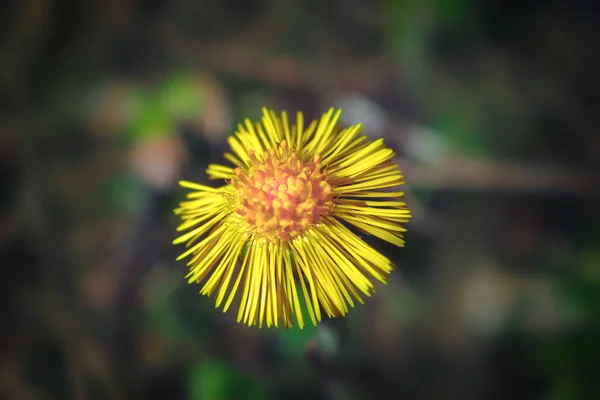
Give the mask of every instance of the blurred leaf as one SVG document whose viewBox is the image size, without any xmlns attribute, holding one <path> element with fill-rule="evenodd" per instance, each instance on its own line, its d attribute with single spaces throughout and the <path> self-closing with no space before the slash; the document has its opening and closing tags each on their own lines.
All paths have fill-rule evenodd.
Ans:
<svg viewBox="0 0 600 400">
<path fill-rule="evenodd" d="M 159 94 L 160 103 L 165 113 L 176 119 L 188 118 L 200 112 L 203 105 L 204 97 L 201 86 L 201 80 L 193 75 L 179 72 L 170 75 L 161 88 Z"/>
<path fill-rule="evenodd" d="M 596 286 L 600 285 L 600 249 L 593 248 L 583 253 L 582 257 L 581 262 L 580 272 L 583 279 Z"/>
<path fill-rule="evenodd" d="M 445 99 L 440 105 L 441 111 L 439 111 L 434 126 L 435 130 L 442 134 L 452 147 L 461 150 L 461 153 L 466 153 L 473 156 L 482 156 L 487 154 L 484 144 L 483 135 L 479 132 L 478 119 L 473 110 L 475 105 L 470 103 L 467 99 L 453 101 L 450 99 Z"/>
<path fill-rule="evenodd" d="M 317 331 L 310 320 L 303 330 L 295 326 L 289 330 L 281 329 L 277 330 L 280 342 L 282 343 L 284 352 L 290 355 L 296 356 L 305 354 L 306 344 L 311 340 L 315 338 Z"/>
<path fill-rule="evenodd" d="M 188 375 L 188 394 L 190 400 L 213 400 L 236 399 L 251 399 L 262 400 L 267 398 L 267 391 L 265 385 L 258 381 L 242 375 L 228 364 L 222 361 L 213 360 L 200 363 L 193 366 Z"/>
<path fill-rule="evenodd" d="M 140 206 L 145 202 L 147 193 L 146 188 L 142 181 L 134 174 L 121 174 L 113 177 L 108 183 L 108 189 L 101 191 L 109 194 L 108 204 L 112 204 L 118 211 L 133 212 L 140 209 Z"/>
<path fill-rule="evenodd" d="M 429 3 L 416 0 L 387 0 L 384 4 L 383 11 L 384 25 L 388 35 L 388 40 L 391 53 L 395 55 L 410 83 L 411 90 L 416 96 L 425 89 L 428 81 L 427 77 L 430 65 L 430 55 L 431 41 L 434 25 L 434 11 Z"/>
<path fill-rule="evenodd" d="M 438 17 L 444 22 L 457 23 L 465 21 L 468 18 L 471 5 L 469 0 L 436 0 L 436 9 Z"/>
<path fill-rule="evenodd" d="M 191 117 L 200 112 L 204 100 L 199 78 L 185 73 L 173 73 L 156 91 L 146 90 L 139 90 L 131 95 L 129 120 L 130 128 L 130 137 L 134 140 L 169 136 L 173 134 L 176 123 L 183 119 Z"/>
<path fill-rule="evenodd" d="M 577 398 L 577 383 L 575 379 L 571 376 L 565 376 L 560 379 L 556 381 L 552 388 L 546 396 L 547 400 L 568 400 Z"/>
<path fill-rule="evenodd" d="M 386 0 L 383 7 L 383 13 L 385 20 L 385 25 L 393 42 L 399 42 L 404 38 L 407 32 L 407 26 L 409 26 L 411 20 L 414 20 L 419 10 L 419 0 L 404 0 L 400 1 L 394 0 Z"/>
<path fill-rule="evenodd" d="M 168 112 L 161 101 L 152 92 L 144 91 L 139 91 L 133 95 L 130 119 L 130 138 L 135 141 L 144 138 L 144 139 L 171 135 L 173 130 L 174 118 Z"/>
<path fill-rule="evenodd" d="M 238 381 L 234 388 L 235 388 L 234 393 L 232 397 L 234 399 L 243 399 L 265 400 L 269 397 L 268 392 L 266 385 L 262 382 L 251 378 L 242 376 L 238 376 Z"/>
<path fill-rule="evenodd" d="M 283 328 L 276 331 L 285 353 L 293 356 L 304 355 L 307 343 L 315 338 L 317 334 L 317 330 L 310 320 L 306 312 L 303 312 L 305 321 L 304 329 L 301 329 L 296 325 L 289 330 L 283 329 Z M 300 304 L 302 309 L 306 311 L 306 303 L 303 296 L 299 296 Z"/>
<path fill-rule="evenodd" d="M 587 319 L 596 321 L 600 321 L 599 315 L 597 311 L 600 304 L 600 267 L 600 251 L 594 248 L 582 252 L 577 262 L 568 266 L 560 276 L 564 297 L 563 301 L 566 307 L 573 311 L 580 319 Z"/>
<path fill-rule="evenodd" d="M 194 365 L 189 372 L 188 379 L 188 392 L 190 400 L 221 400 L 229 398 L 230 391 L 233 381 L 233 371 L 226 363 L 217 361 L 209 361 Z"/>
<path fill-rule="evenodd" d="M 551 380 L 551 384 L 546 398 L 551 400 L 574 399 L 587 399 L 598 398 L 597 377 L 591 372 L 597 370 L 598 363 L 597 338 L 597 331 L 589 330 L 582 332 L 576 332 L 563 335 L 558 342 L 549 343 L 544 346 L 542 356 L 540 360 L 543 369 Z"/>
<path fill-rule="evenodd" d="M 149 313 L 149 318 L 154 330 L 160 333 L 168 343 L 175 343 L 183 339 L 185 335 L 184 327 L 180 320 L 172 295 L 179 283 L 174 281 L 168 276 L 164 276 L 160 283 L 153 284 L 148 291 L 148 302 L 147 306 Z"/>
</svg>

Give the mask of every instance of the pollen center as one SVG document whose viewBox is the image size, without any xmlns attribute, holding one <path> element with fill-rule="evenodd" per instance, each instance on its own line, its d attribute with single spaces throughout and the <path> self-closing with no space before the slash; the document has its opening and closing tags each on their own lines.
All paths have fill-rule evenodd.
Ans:
<svg viewBox="0 0 600 400">
<path fill-rule="evenodd" d="M 295 151 L 289 149 L 287 144 L 284 140 L 277 148 L 265 153 L 260 157 L 250 152 L 251 165 L 249 169 L 237 168 L 232 184 L 239 192 L 237 212 L 247 223 L 250 230 L 274 243 L 291 240 L 305 232 L 309 227 L 318 223 L 322 217 L 330 213 L 333 207 L 332 188 L 327 179 L 327 174 L 321 171 L 321 158 L 316 154 L 310 162 L 302 162 Z"/>
</svg>

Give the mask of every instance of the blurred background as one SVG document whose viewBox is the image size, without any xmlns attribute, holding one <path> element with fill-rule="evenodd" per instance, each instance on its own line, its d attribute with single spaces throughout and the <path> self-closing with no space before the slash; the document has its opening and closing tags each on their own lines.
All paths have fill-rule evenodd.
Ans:
<svg viewBox="0 0 600 400">
<path fill-rule="evenodd" d="M 600 9 L 593 1 L 355 0 L 154 0 L 150 1 L 4 0 L 0 4 L 0 400 L 224 399 L 515 399 L 576 400 L 600 399 L 600 241 L 598 173 L 600 166 L 598 28 Z M 343 107 L 343 124 L 364 122 L 366 135 L 385 138 L 407 176 L 406 197 L 413 214 L 403 250 L 366 238 L 399 267 L 375 296 L 344 319 L 301 330 L 260 330 L 235 324 L 235 313 L 224 314 L 184 280 L 185 262 L 174 262 L 179 250 L 171 245 L 177 221 L 171 212 L 185 193 L 175 187 L 178 178 L 204 182 L 207 163 L 221 160 L 228 136 L 242 118 L 259 118 L 262 105 L 317 118 L 331 106 Z"/>
</svg>

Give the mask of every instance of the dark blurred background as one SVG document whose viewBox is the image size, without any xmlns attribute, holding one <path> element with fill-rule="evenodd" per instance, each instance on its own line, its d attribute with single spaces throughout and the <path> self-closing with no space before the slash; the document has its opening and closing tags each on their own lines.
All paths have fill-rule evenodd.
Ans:
<svg viewBox="0 0 600 400">
<path fill-rule="evenodd" d="M 114 400 L 119 399 L 223 400 L 228 399 L 503 399 L 600 400 L 600 241 L 598 171 L 600 167 L 598 31 L 600 8 L 594 1 L 356 0 L 155 0 L 149 1 L 3 0 L 0 9 L 0 399 Z M 407 201 L 414 214 L 403 249 L 371 241 L 399 267 L 374 297 L 343 320 L 301 330 L 261 330 L 235 324 L 236 312 L 223 314 L 194 286 L 185 283 L 186 263 L 174 261 L 179 250 L 171 245 L 177 222 L 171 211 L 183 196 L 175 184 L 181 178 L 204 182 L 207 163 L 221 160 L 227 137 L 244 117 L 259 118 L 262 105 L 317 117 L 331 106 L 343 107 L 343 124 L 364 122 L 368 136 L 385 138 L 405 172 Z"/>
</svg>

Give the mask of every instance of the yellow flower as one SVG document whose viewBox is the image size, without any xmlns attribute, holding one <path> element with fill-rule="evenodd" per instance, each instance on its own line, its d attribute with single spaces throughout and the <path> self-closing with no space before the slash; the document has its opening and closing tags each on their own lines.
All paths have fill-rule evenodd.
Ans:
<svg viewBox="0 0 600 400">
<path fill-rule="evenodd" d="M 290 328 L 296 320 L 301 329 L 305 323 L 299 296 L 304 297 L 309 317 L 314 325 L 321 320 L 323 311 L 329 317 L 345 316 L 356 301 L 363 304 L 362 295 L 367 296 L 374 292 L 373 279 L 383 283 L 393 268 L 391 261 L 366 243 L 341 222 L 346 221 L 362 232 L 373 235 L 398 246 L 404 246 L 402 224 L 409 221 L 411 214 L 402 200 L 403 192 L 384 190 L 396 187 L 404 183 L 401 171 L 392 161 L 395 152 L 385 146 L 382 139 L 370 141 L 361 132 L 361 124 L 342 129 L 336 125 L 341 112 L 331 109 L 318 120 L 305 127 L 302 114 L 298 112 L 296 124 L 291 126 L 284 111 L 279 119 L 272 110 L 263 109 L 262 124 L 246 120 L 228 140 L 232 152 L 223 155 L 234 167 L 211 164 L 206 171 L 210 179 L 225 179 L 226 185 L 216 188 L 181 180 L 180 185 L 192 190 L 175 211 L 183 220 L 177 231 L 186 231 L 173 244 L 186 243 L 188 248 L 177 260 L 190 256 L 188 282 L 204 282 L 200 293 L 216 297 L 216 307 L 222 306 L 225 313 L 235 300 L 239 305 L 237 320 L 249 325 L 263 325 Z"/>
</svg>

